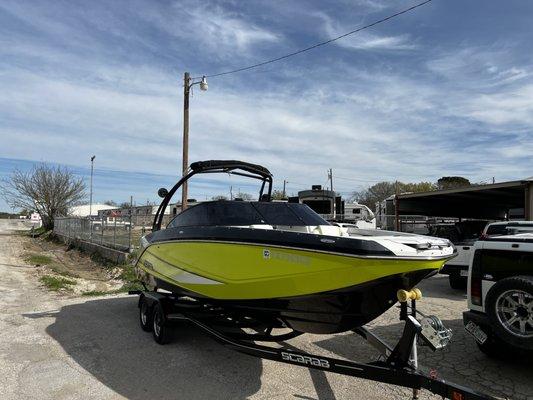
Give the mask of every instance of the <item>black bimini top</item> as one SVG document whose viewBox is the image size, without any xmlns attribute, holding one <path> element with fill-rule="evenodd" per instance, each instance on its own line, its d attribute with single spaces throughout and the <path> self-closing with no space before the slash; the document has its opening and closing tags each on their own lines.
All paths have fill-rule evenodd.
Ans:
<svg viewBox="0 0 533 400">
<path fill-rule="evenodd" d="M 331 225 L 304 204 L 292 203 L 229 201 L 212 201 L 198 204 L 187 209 L 177 216 L 168 224 L 167 229 L 156 231 L 145 237 L 151 243 L 185 240 L 249 243 L 253 244 L 306 249 L 352 255 L 369 256 L 395 256 L 393 252 L 375 241 L 333 236 L 319 235 L 274 229 L 253 229 L 249 225 L 297 226 Z"/>
</svg>

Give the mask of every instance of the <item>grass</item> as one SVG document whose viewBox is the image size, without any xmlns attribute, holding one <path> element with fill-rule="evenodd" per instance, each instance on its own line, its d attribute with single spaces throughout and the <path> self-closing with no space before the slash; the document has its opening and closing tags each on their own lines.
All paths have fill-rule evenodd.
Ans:
<svg viewBox="0 0 533 400">
<path fill-rule="evenodd" d="M 39 227 L 32 230 L 25 230 L 20 232 L 21 235 L 33 237 L 40 237 L 44 235 L 45 235 L 45 237 L 49 236 L 49 234 L 53 231 L 49 231 L 47 230 L 43 227 Z"/>
<path fill-rule="evenodd" d="M 92 290 L 90 291 L 86 291 L 81 294 L 84 296 L 101 296 L 105 295 L 114 294 L 115 291 L 111 291 L 109 292 L 96 290 Z"/>
<path fill-rule="evenodd" d="M 47 265 L 52 263 L 53 261 L 51 257 L 45 255 L 37 254 L 29 254 L 25 259 L 28 263 L 36 265 Z"/>
<path fill-rule="evenodd" d="M 71 286 L 76 284 L 76 282 L 72 280 L 61 277 L 57 277 L 49 275 L 44 275 L 40 278 L 40 282 L 44 284 L 49 290 L 54 291 L 58 291 L 63 289 L 66 290 L 71 290 Z"/>
<path fill-rule="evenodd" d="M 75 274 L 71 273 L 71 272 L 60 269 L 58 266 L 54 265 L 53 265 L 51 266 L 50 267 L 51 272 L 52 271 L 56 274 L 66 277 L 75 277 L 73 278 L 79 277 Z"/>
<path fill-rule="evenodd" d="M 104 258 L 96 253 L 90 253 L 91 260 L 98 264 L 104 269 L 108 270 L 119 267 L 120 271 L 118 278 L 123 281 L 123 285 L 119 289 L 108 291 L 103 291 L 95 290 L 83 292 L 82 296 L 98 296 L 124 293 L 133 290 L 142 290 L 143 287 L 136 277 L 132 261 L 138 257 L 138 250 L 128 256 L 129 262 L 122 264 L 117 264 Z M 31 254 L 26 259 L 29 263 L 43 265 L 49 265 L 50 270 L 61 277 L 57 277 L 50 275 L 46 275 L 40 278 L 41 282 L 51 290 L 56 291 L 62 289 L 69 290 L 71 285 L 75 285 L 77 283 L 67 277 L 79 277 L 54 265 L 50 265 L 53 261 L 51 257 L 37 254 Z M 47 240 L 54 241 L 58 239 L 52 235 L 45 235 Z M 76 246 L 69 246 L 69 250 Z M 45 233 L 44 229 L 41 233 Z"/>
</svg>

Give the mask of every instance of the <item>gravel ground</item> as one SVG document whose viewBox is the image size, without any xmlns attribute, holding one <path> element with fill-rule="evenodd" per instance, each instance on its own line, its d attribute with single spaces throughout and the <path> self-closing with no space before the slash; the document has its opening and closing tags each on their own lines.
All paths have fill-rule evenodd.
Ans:
<svg viewBox="0 0 533 400">
<path fill-rule="evenodd" d="M 184 399 L 408 399 L 411 391 L 394 386 L 261 360 L 227 350 L 193 327 L 185 325 L 178 328 L 173 343 L 163 347 L 154 343 L 150 335 L 140 330 L 137 319 L 136 298 L 128 296 L 113 296 L 97 298 L 76 298 L 48 292 L 40 286 L 33 266 L 26 265 L 21 257 L 24 238 L 8 231 L 21 226 L 18 221 L 0 220 L 0 357 L 0 399 Z M 453 343 L 444 351 L 432 353 L 425 348 L 420 348 L 420 360 L 423 367 L 437 369 L 440 377 L 503 397 L 518 399 L 533 399 L 533 368 L 531 360 L 518 360 L 514 363 L 493 361 L 483 355 L 462 328 L 461 314 L 466 305 L 465 294 L 449 289 L 446 277 L 438 276 L 421 284 L 425 297 L 419 304 L 420 311 L 439 315 L 454 332 Z M 325 355 L 366 360 L 375 359 L 376 353 L 354 334 L 347 333 L 339 335 L 305 335 L 290 341 L 291 346 Z M 392 310 L 373 322 L 371 328 L 392 343 L 403 327 L 397 317 L 397 310 Z M 421 399 L 440 398 L 422 392 Z"/>
</svg>

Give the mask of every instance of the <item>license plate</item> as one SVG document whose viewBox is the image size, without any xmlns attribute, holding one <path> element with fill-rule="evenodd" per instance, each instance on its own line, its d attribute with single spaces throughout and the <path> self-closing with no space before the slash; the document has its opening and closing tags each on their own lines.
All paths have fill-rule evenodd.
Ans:
<svg viewBox="0 0 533 400">
<path fill-rule="evenodd" d="M 460 270 L 460 276 L 464 277 L 468 277 L 468 270 Z"/>
<path fill-rule="evenodd" d="M 469 333 L 481 344 L 483 344 L 487 339 L 487 335 L 478 325 L 471 321 L 470 321 L 465 325 L 465 330 Z"/>
</svg>

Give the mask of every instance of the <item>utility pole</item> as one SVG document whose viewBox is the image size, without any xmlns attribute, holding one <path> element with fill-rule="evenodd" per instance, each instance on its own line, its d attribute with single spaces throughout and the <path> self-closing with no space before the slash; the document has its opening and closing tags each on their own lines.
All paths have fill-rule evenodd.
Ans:
<svg viewBox="0 0 533 400">
<path fill-rule="evenodd" d="M 92 208 L 93 190 L 93 171 L 95 155 L 93 155 L 90 160 L 91 161 L 91 165 L 90 184 L 90 211 L 89 216 L 93 215 L 92 214 Z"/>
<path fill-rule="evenodd" d="M 188 163 L 189 132 L 189 106 L 190 82 L 190 76 L 189 72 L 185 72 L 184 77 L 184 102 L 183 125 L 183 131 L 182 154 L 182 176 L 187 175 Z M 185 181 L 182 186 L 182 211 L 187 208 L 188 188 L 187 181 Z"/>
<path fill-rule="evenodd" d="M 193 82 L 195 78 L 191 78 L 189 72 L 184 72 L 184 106 L 183 123 L 182 164 L 182 176 L 186 176 L 188 169 L 189 131 L 189 99 L 191 87 L 196 84 L 199 84 L 202 91 L 207 91 L 208 89 L 207 81 L 204 75 L 200 81 Z M 187 208 L 188 188 L 188 184 L 186 180 L 182 186 L 182 211 Z"/>
<path fill-rule="evenodd" d="M 93 171 L 95 155 L 93 155 L 90 160 L 91 162 L 90 186 L 90 203 L 89 218 L 90 238 L 92 238 L 92 212 L 93 192 Z"/>
<path fill-rule="evenodd" d="M 232 186 L 230 186 L 230 200 L 233 200 Z"/>
<path fill-rule="evenodd" d="M 283 198 L 286 198 L 286 183 L 288 183 L 288 181 L 284 179 L 283 184 Z"/>
<path fill-rule="evenodd" d="M 330 168 L 328 172 L 328 176 L 330 183 L 330 190 L 334 193 L 333 196 L 333 218 L 337 217 L 336 216 L 336 198 L 333 187 L 333 178 L 332 169 Z"/>
</svg>

